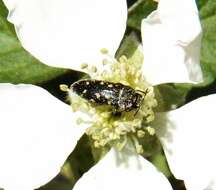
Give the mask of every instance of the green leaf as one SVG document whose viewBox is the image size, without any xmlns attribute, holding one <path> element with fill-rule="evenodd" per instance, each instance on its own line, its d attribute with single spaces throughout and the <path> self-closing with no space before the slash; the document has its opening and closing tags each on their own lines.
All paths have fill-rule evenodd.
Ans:
<svg viewBox="0 0 216 190">
<path fill-rule="evenodd" d="M 6 20 L 8 12 L 2 1 L 0 0 L 0 83 L 24 83 L 39 84 L 51 80 L 64 74 L 68 72 L 68 70 L 64 69 L 55 68 L 44 65 L 22 48 L 21 44 L 17 38 L 12 24 L 11 24 Z"/>
<path fill-rule="evenodd" d="M 60 175 L 57 176 L 51 181 L 45 185 L 41 187 L 38 189 L 36 190 L 70 190 L 72 189 L 74 184 L 69 181 L 62 176 Z"/>
<path fill-rule="evenodd" d="M 120 58 L 123 55 L 127 57 L 129 61 L 136 63 L 136 66 L 141 67 L 143 63 L 143 52 L 141 47 L 141 43 L 139 42 L 138 38 L 135 33 L 132 33 L 128 35 L 123 39 L 119 49 L 118 48 L 118 52 L 116 54 L 116 58 Z"/>
<path fill-rule="evenodd" d="M 134 28 L 132 29 L 140 30 L 141 24 L 142 19 L 148 16 L 152 11 L 156 9 L 157 5 L 157 3 L 152 0 L 138 0 L 137 2 L 132 5 L 129 9 L 128 23 L 127 23 L 129 27 Z"/>
<path fill-rule="evenodd" d="M 170 170 L 169 169 L 165 155 L 161 152 L 157 152 L 159 153 L 155 154 L 149 158 L 151 162 L 155 165 L 158 170 L 162 172 L 165 176 L 169 178 L 172 175 Z"/>
<path fill-rule="evenodd" d="M 203 32 L 203 36 L 201 52 L 201 62 L 204 74 L 205 82 L 207 84 L 209 84 L 216 79 L 216 29 L 216 1 L 214 0 L 199 0 L 197 2 L 200 12 L 199 11 L 202 24 Z"/>
<path fill-rule="evenodd" d="M 163 111 L 167 111 L 178 108 L 180 106 L 184 104 L 187 100 L 186 100 L 188 92 L 191 90 L 191 85 L 189 84 L 162 84 L 156 86 L 155 89 L 156 98 L 158 102 L 158 106 L 157 106 L 155 111 L 159 112 Z"/>
</svg>

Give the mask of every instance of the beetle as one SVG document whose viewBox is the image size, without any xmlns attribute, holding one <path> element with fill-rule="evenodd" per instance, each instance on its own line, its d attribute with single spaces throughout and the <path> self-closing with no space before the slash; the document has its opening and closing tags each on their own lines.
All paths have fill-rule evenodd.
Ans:
<svg viewBox="0 0 216 190">
<path fill-rule="evenodd" d="M 109 105 L 113 108 L 113 112 L 116 113 L 120 113 L 125 111 L 128 112 L 137 109 L 135 113 L 135 115 L 138 111 L 143 101 L 146 94 L 147 94 L 147 89 L 146 91 L 136 90 L 129 86 L 121 83 L 116 83 L 100 80 L 94 80 L 88 79 L 90 80 L 80 80 L 72 84 L 70 88 L 73 92 L 92 103 L 94 103 L 98 105 Z"/>
</svg>

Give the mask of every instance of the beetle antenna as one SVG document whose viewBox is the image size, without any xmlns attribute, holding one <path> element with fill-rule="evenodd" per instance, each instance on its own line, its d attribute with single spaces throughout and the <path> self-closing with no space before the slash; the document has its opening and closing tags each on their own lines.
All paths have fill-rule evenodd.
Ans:
<svg viewBox="0 0 216 190">
<path fill-rule="evenodd" d="M 145 91 L 139 90 L 135 90 L 144 94 L 144 98 L 149 91 L 148 87 Z"/>
</svg>

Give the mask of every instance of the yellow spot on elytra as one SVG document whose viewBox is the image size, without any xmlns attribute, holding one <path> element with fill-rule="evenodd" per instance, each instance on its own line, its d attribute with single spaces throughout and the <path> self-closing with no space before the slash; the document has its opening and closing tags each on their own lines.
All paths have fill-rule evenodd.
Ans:
<svg viewBox="0 0 216 190">
<path fill-rule="evenodd" d="M 84 94 L 88 91 L 86 89 L 82 92 Z"/>
<path fill-rule="evenodd" d="M 110 96 L 106 94 L 104 95 L 106 99 L 110 99 Z"/>
<path fill-rule="evenodd" d="M 99 93 L 95 93 L 95 95 L 97 98 L 98 100 L 100 98 L 100 94 Z"/>
</svg>

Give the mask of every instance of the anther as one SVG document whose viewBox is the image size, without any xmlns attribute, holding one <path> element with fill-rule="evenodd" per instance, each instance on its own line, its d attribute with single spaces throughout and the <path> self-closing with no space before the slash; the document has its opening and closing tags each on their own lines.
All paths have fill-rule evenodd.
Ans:
<svg viewBox="0 0 216 190">
<path fill-rule="evenodd" d="M 155 129 L 149 126 L 147 127 L 146 128 L 147 132 L 151 135 L 153 135 L 151 136 L 155 135 Z"/>
<path fill-rule="evenodd" d="M 145 132 L 142 130 L 138 130 L 137 133 L 138 138 L 143 138 L 145 136 Z"/>
<path fill-rule="evenodd" d="M 93 66 L 92 65 L 91 70 L 94 74 L 95 73 L 97 72 L 97 67 Z"/>
<path fill-rule="evenodd" d="M 108 54 L 109 53 L 107 49 L 105 48 L 103 48 L 99 51 L 103 54 Z"/>
<path fill-rule="evenodd" d="M 59 85 L 60 90 L 64 92 L 68 92 L 69 90 L 68 86 L 64 84 L 60 84 L 62 85 Z"/>
<path fill-rule="evenodd" d="M 88 67 L 88 64 L 84 63 L 82 63 L 80 67 L 82 68 L 80 69 L 84 69 Z"/>
</svg>

